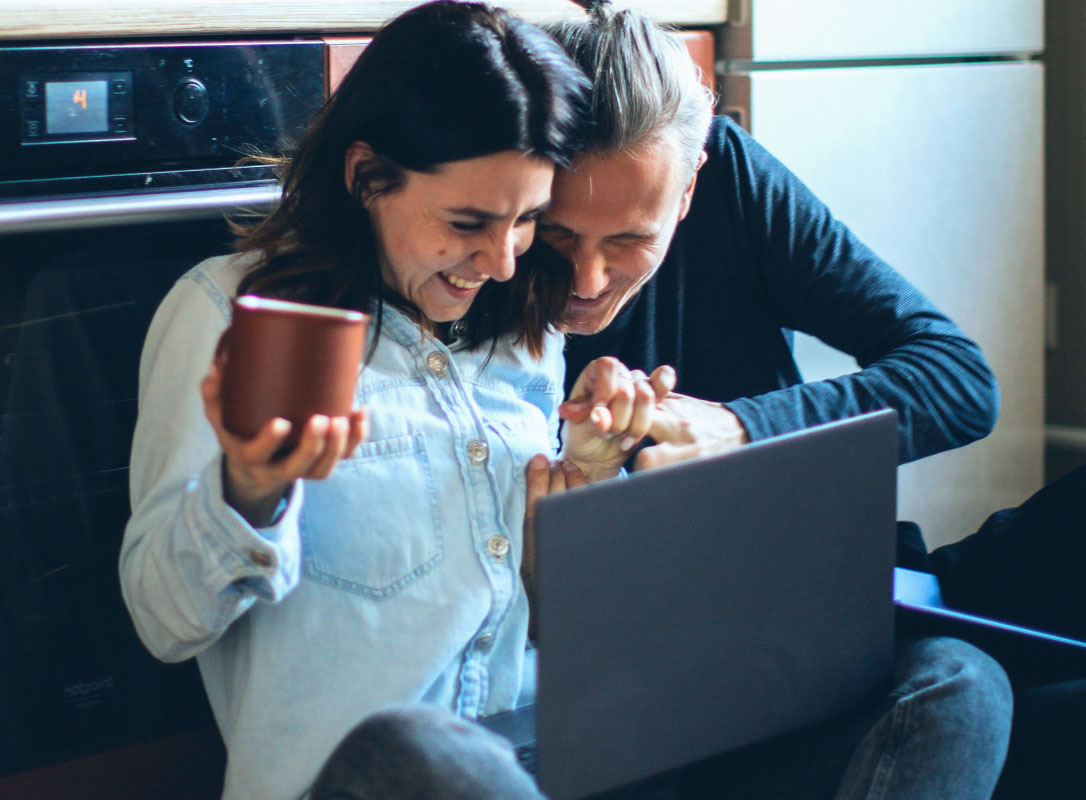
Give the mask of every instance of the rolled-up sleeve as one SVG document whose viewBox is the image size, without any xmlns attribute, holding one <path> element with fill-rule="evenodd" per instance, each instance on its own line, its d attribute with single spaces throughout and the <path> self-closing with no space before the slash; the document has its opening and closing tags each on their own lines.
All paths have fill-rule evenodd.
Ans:
<svg viewBox="0 0 1086 800">
<path fill-rule="evenodd" d="M 298 583 L 300 572 L 299 513 L 305 497 L 301 480 L 292 487 L 288 501 L 269 528 L 255 529 L 223 501 L 222 454 L 204 411 L 199 385 L 209 367 L 217 340 L 228 323 L 228 300 L 211 286 L 187 276 L 176 284 L 157 311 L 145 342 L 140 367 L 139 413 L 133 441 L 130 471 L 131 517 L 126 527 L 119 565 L 122 594 L 141 640 L 158 659 L 175 662 L 194 656 L 212 643 L 255 602 L 278 602 Z"/>
<path fill-rule="evenodd" d="M 739 417 L 753 440 L 886 407 L 897 409 L 900 423 L 900 461 L 905 462 L 969 443 L 991 433 L 999 411 L 999 393 L 996 380 L 978 345 L 907 280 L 867 247 L 793 174 L 747 134 L 730 125 L 725 138 L 739 187 L 735 203 L 742 218 L 766 304 L 782 328 L 808 333 L 855 358 L 861 370 L 829 380 L 803 383 L 760 395 L 727 401 L 727 406 Z"/>
</svg>

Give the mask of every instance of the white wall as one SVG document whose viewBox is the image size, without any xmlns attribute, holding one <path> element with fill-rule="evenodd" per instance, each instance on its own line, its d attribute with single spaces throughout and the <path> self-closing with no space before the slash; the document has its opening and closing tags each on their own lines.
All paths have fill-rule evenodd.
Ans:
<svg viewBox="0 0 1086 800">
<path fill-rule="evenodd" d="M 905 466 L 900 470 L 899 518 L 919 521 L 931 548 L 974 532 L 991 511 L 1020 503 L 1043 484 L 1043 65 L 1033 60 L 974 64 L 772 70 L 751 73 L 751 132 L 797 174 L 865 242 L 912 281 L 981 345 L 1002 387 L 1002 411 L 994 434 L 981 442 Z M 850 360 L 812 340 L 801 341 L 796 352 L 807 379 L 833 376 L 856 367 Z"/>
</svg>

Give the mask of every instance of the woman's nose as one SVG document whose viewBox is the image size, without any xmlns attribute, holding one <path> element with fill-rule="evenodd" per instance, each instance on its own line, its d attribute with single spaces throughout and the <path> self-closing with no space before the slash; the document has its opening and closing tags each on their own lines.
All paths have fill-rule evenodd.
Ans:
<svg viewBox="0 0 1086 800">
<path fill-rule="evenodd" d="M 515 258 L 518 252 L 516 230 L 510 229 L 494 236 L 477 254 L 475 261 L 475 267 L 488 277 L 498 281 L 506 281 L 512 278 L 515 270 Z"/>
</svg>

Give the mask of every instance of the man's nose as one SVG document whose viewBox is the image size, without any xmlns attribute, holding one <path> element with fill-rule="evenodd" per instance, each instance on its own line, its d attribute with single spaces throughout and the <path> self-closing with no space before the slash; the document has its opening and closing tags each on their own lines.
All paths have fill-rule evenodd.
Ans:
<svg viewBox="0 0 1086 800">
<path fill-rule="evenodd" d="M 576 249 L 571 258 L 574 268 L 574 276 L 573 289 L 574 293 L 583 298 L 592 298 L 599 294 L 607 288 L 606 261 L 602 252 L 596 247 L 582 245 Z"/>
</svg>

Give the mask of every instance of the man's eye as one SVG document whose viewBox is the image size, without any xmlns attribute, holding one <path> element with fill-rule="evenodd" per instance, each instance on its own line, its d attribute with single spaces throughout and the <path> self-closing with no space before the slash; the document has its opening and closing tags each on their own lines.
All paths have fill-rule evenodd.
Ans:
<svg viewBox="0 0 1086 800">
<path fill-rule="evenodd" d="M 537 225 L 536 231 L 540 234 L 545 234 L 554 237 L 567 237 L 572 234 L 569 230 L 557 225 L 553 225 L 540 221 Z"/>
</svg>

